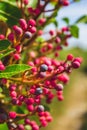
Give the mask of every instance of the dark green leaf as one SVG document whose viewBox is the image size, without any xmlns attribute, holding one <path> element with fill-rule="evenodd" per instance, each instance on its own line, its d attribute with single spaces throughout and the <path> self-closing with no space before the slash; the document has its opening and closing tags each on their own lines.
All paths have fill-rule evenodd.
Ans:
<svg viewBox="0 0 87 130">
<path fill-rule="evenodd" d="M 18 23 L 18 21 L 21 17 L 21 11 L 17 8 L 18 7 L 9 2 L 4 1 L 0 1 L 0 16 L 4 17 L 2 18 L 8 19 L 6 21 L 9 26 L 11 26 Z"/>
<path fill-rule="evenodd" d="M 85 15 L 81 17 L 75 22 L 78 23 L 86 23 L 87 25 L 87 15 Z"/>
<path fill-rule="evenodd" d="M 10 45 L 11 43 L 7 40 L 1 40 L 0 43 L 0 51 L 6 50 Z"/>
<path fill-rule="evenodd" d="M 46 105 L 44 105 L 44 107 L 46 111 L 50 111 L 50 107 Z"/>
<path fill-rule="evenodd" d="M 66 24 L 69 24 L 69 19 L 66 17 L 62 19 Z"/>
<path fill-rule="evenodd" d="M 70 25 L 70 31 L 73 37 L 74 37 L 78 38 L 79 36 L 79 29 L 76 25 L 72 25 L 71 27 Z"/>
<path fill-rule="evenodd" d="M 4 71 L 0 73 L 0 78 L 9 78 L 13 76 L 23 72 L 27 70 L 31 69 L 31 67 L 25 64 L 12 64 L 14 65 L 7 66 L 5 70 Z"/>
<path fill-rule="evenodd" d="M 15 51 L 15 49 L 13 47 L 12 49 L 8 49 L 3 53 L 0 54 L 0 59 L 1 59 Z"/>
</svg>

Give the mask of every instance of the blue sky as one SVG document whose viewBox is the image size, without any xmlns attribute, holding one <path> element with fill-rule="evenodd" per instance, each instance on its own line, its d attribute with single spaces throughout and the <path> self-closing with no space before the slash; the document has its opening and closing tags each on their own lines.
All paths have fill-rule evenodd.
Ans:
<svg viewBox="0 0 87 130">
<path fill-rule="evenodd" d="M 70 23 L 73 24 L 79 17 L 83 15 L 87 15 L 87 0 L 82 0 L 79 2 L 74 3 L 67 7 L 62 8 L 59 12 L 58 15 L 57 19 L 61 22 L 59 22 L 60 27 L 64 25 L 64 24 L 65 23 L 60 20 L 64 17 L 68 17 L 70 19 Z M 87 49 L 87 24 L 80 24 L 78 25 L 80 29 L 79 38 L 80 39 L 77 39 L 73 38 L 69 40 L 69 43 L 70 47 L 74 46 L 78 46 L 84 49 Z"/>
<path fill-rule="evenodd" d="M 70 23 L 72 24 L 79 18 L 84 15 L 87 15 L 87 0 L 82 0 L 79 2 L 72 3 L 70 6 L 65 7 L 60 10 L 58 14 L 57 19 L 59 23 L 59 27 L 61 27 L 65 25 L 65 24 L 61 19 L 64 17 L 68 17 L 70 19 Z M 76 46 L 78 46 L 84 49 L 87 49 L 87 24 L 78 24 L 78 25 L 80 29 L 79 35 L 79 39 L 73 38 L 72 37 L 69 41 L 69 47 Z"/>
</svg>

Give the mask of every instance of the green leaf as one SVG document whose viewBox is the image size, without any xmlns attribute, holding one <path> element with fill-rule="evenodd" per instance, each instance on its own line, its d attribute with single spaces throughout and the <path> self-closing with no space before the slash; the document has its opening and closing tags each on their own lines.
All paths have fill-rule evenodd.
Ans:
<svg viewBox="0 0 87 130">
<path fill-rule="evenodd" d="M 31 69 L 31 67 L 25 64 L 12 64 L 14 65 L 7 66 L 5 70 L 0 73 L 0 78 L 9 78 L 13 76 L 23 72 L 27 70 Z"/>
<path fill-rule="evenodd" d="M 30 0 L 29 2 L 29 6 L 35 8 L 38 1 L 39 0 Z"/>
<path fill-rule="evenodd" d="M 69 24 L 69 19 L 66 17 L 65 16 L 62 20 L 67 24 Z"/>
<path fill-rule="evenodd" d="M 11 43 L 7 40 L 1 40 L 0 43 L 0 51 L 6 50 L 10 45 Z"/>
<path fill-rule="evenodd" d="M 25 130 L 31 130 L 32 129 L 30 125 L 26 125 L 25 128 Z"/>
<path fill-rule="evenodd" d="M 78 23 L 86 23 L 87 25 L 87 15 L 85 15 L 81 17 L 75 22 Z"/>
<path fill-rule="evenodd" d="M 15 49 L 13 47 L 12 49 L 8 49 L 3 53 L 0 54 L 0 59 L 1 59 L 15 51 Z"/>
<path fill-rule="evenodd" d="M 1 87 L 0 88 L 0 93 L 2 93 L 2 91 L 3 91 Z"/>
<path fill-rule="evenodd" d="M 7 124 L 5 122 L 4 124 L 0 124 L 0 129 L 3 130 L 8 130 Z"/>
<path fill-rule="evenodd" d="M 14 5 L 8 1 L 9 2 L 4 1 L 0 1 L 0 18 L 1 16 L 5 19 L 8 19 L 6 21 L 9 26 L 11 26 L 18 23 L 18 21 L 21 17 L 21 12 L 18 7 Z"/>
<path fill-rule="evenodd" d="M 37 42 L 41 43 L 45 41 L 44 38 L 40 37 L 39 36 L 36 40 L 36 42 Z"/>
<path fill-rule="evenodd" d="M 47 25 L 52 23 L 56 26 L 54 27 L 58 27 L 58 23 L 56 19 L 57 18 L 52 18 L 48 20 Z"/>
<path fill-rule="evenodd" d="M 76 25 L 72 25 L 71 27 L 70 25 L 70 31 L 73 37 L 78 38 L 79 36 L 79 29 Z"/>
</svg>

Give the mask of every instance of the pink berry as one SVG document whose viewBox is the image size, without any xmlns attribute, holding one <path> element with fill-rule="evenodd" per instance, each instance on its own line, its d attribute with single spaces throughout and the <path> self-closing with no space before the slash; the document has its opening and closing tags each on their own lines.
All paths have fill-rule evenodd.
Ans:
<svg viewBox="0 0 87 130">
<path fill-rule="evenodd" d="M 34 26 L 36 25 L 36 21 L 34 19 L 30 19 L 28 22 L 28 26 L 31 26 L 29 25 Z"/>
<path fill-rule="evenodd" d="M 72 61 L 77 61 L 81 64 L 83 60 L 82 57 L 77 57 Z"/>
<path fill-rule="evenodd" d="M 67 60 L 70 61 L 72 61 L 74 57 L 72 56 L 74 55 L 70 54 L 67 56 Z"/>
<path fill-rule="evenodd" d="M 15 60 L 20 60 L 21 58 L 19 54 L 17 53 L 16 53 L 13 55 Z"/>
<path fill-rule="evenodd" d="M 5 70 L 5 66 L 2 64 L 0 64 L 0 71 L 4 71 Z"/>
<path fill-rule="evenodd" d="M 24 122 L 26 123 L 24 124 L 30 124 L 30 121 L 27 117 Z"/>
<path fill-rule="evenodd" d="M 40 25 L 43 25 L 46 21 L 46 19 L 44 18 L 40 18 L 42 19 L 38 19 L 40 20 L 38 21 Z"/>
<path fill-rule="evenodd" d="M 30 0 L 25 0 L 23 1 L 25 5 L 28 5 L 29 1 Z"/>
<path fill-rule="evenodd" d="M 2 34 L 0 34 L 0 40 L 4 40 L 5 38 L 6 37 Z"/>
<path fill-rule="evenodd" d="M 25 31 L 27 28 L 27 24 L 25 19 L 20 19 L 19 22 L 21 28 Z"/>
<path fill-rule="evenodd" d="M 58 99 L 59 101 L 63 101 L 64 99 L 65 98 L 61 95 L 58 95 Z"/>
<path fill-rule="evenodd" d="M 36 123 L 34 126 L 33 124 L 32 130 L 39 130 L 39 127 Z"/>
<path fill-rule="evenodd" d="M 15 47 L 17 52 L 19 53 L 23 50 L 22 49 L 21 45 L 18 45 Z"/>
<path fill-rule="evenodd" d="M 29 28 L 29 30 L 32 34 L 36 32 L 36 30 L 37 32 L 36 27 L 33 27 Z"/>
<path fill-rule="evenodd" d="M 47 121 L 42 121 L 41 124 L 44 128 L 45 127 L 48 125 Z"/>
<path fill-rule="evenodd" d="M 39 30 L 38 33 L 39 36 L 43 34 L 43 31 L 41 30 Z"/>
<path fill-rule="evenodd" d="M 14 33 L 11 32 L 8 36 L 8 40 L 12 42 L 14 41 Z"/>
<path fill-rule="evenodd" d="M 10 95 L 12 98 L 17 97 L 17 93 L 15 91 L 11 91 L 10 94 Z"/>
<path fill-rule="evenodd" d="M 46 121 L 49 122 L 50 122 L 54 119 L 50 116 L 48 116 L 47 118 L 46 116 Z"/>
<path fill-rule="evenodd" d="M 76 69 L 80 67 L 80 63 L 78 61 L 74 61 L 73 63 L 72 61 L 72 66 L 75 70 Z"/>
<path fill-rule="evenodd" d="M 49 33 L 52 37 L 55 33 L 55 31 L 54 30 L 50 30 Z"/>
<path fill-rule="evenodd" d="M 12 111 L 10 112 L 9 113 L 9 118 L 14 119 L 15 119 L 17 115 L 16 112 Z"/>
<path fill-rule="evenodd" d="M 20 124 L 18 126 L 18 130 L 25 130 L 24 125 Z"/>
<path fill-rule="evenodd" d="M 56 37 L 55 41 L 56 43 L 60 43 L 61 41 L 62 40 L 58 37 Z"/>
<path fill-rule="evenodd" d="M 63 4 L 62 2 L 63 6 L 68 6 L 70 4 L 69 0 L 63 0 Z"/>
<path fill-rule="evenodd" d="M 40 117 L 40 122 L 42 122 L 46 120 L 47 119 L 43 116 Z"/>
<path fill-rule="evenodd" d="M 34 106 L 32 105 L 28 105 L 27 108 L 30 112 L 33 112 L 34 110 Z"/>
<path fill-rule="evenodd" d="M 47 46 L 48 50 L 54 49 L 53 48 L 53 46 L 50 42 Z"/>
<path fill-rule="evenodd" d="M 22 35 L 23 32 L 21 28 L 16 25 L 14 25 L 13 28 L 14 32 L 15 30 L 16 35 Z"/>
<path fill-rule="evenodd" d="M 27 106 L 28 105 L 30 105 L 34 104 L 34 99 L 32 98 L 28 98 L 26 101 Z"/>
</svg>

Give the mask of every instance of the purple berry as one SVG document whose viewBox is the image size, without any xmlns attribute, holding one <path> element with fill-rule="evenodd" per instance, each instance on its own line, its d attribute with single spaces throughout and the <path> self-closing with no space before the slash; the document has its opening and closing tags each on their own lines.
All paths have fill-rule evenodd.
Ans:
<svg viewBox="0 0 87 130">
<path fill-rule="evenodd" d="M 24 37 L 28 39 L 32 37 L 32 34 L 28 31 L 26 31 L 24 35 Z"/>
<path fill-rule="evenodd" d="M 44 110 L 44 106 L 43 105 L 39 105 L 37 108 L 38 113 L 39 112 L 43 112 Z"/>
<path fill-rule="evenodd" d="M 35 95 L 39 95 L 43 93 L 42 89 L 40 88 L 36 88 Z"/>
<path fill-rule="evenodd" d="M 40 67 L 40 71 L 43 72 L 44 72 L 48 70 L 48 66 L 46 64 L 42 64 Z"/>
</svg>

